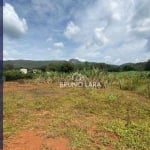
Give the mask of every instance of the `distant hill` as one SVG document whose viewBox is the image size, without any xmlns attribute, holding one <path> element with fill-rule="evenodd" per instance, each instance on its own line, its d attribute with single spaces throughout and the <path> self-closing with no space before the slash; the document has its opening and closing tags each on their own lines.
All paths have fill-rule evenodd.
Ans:
<svg viewBox="0 0 150 150">
<path fill-rule="evenodd" d="M 69 61 L 70 63 L 77 64 L 82 63 L 77 59 L 70 59 Z"/>
<path fill-rule="evenodd" d="M 57 61 L 41 61 L 27 60 L 6 60 L 8 61 L 4 61 L 4 68 L 6 65 L 10 65 L 10 64 L 14 66 L 14 68 L 30 68 L 28 69 L 43 67 L 41 66 L 46 66 L 50 64 L 51 63 L 60 63 L 67 62 L 62 60 L 62 61 L 57 60 L 59 61 L 55 60 Z"/>
<path fill-rule="evenodd" d="M 146 67 L 149 68 L 150 63 L 146 62 L 132 63 L 128 63 L 120 65 L 115 65 L 103 63 L 91 62 L 82 62 L 77 59 L 70 59 L 69 61 L 61 60 L 40 61 L 28 60 L 10 60 L 4 61 L 4 69 L 7 66 L 11 65 L 15 68 L 26 68 L 30 69 L 43 67 L 44 66 L 48 66 L 50 64 L 54 65 L 54 64 L 58 65 L 66 62 L 70 63 L 76 66 L 84 66 L 92 68 L 93 65 L 94 67 L 110 71 L 133 71 L 131 70 L 141 71 L 145 70 Z"/>
<path fill-rule="evenodd" d="M 126 68 L 128 70 L 126 71 L 131 70 L 136 70 L 140 71 L 144 70 L 147 62 L 140 62 L 138 63 L 127 63 L 120 65 L 120 69 L 122 69 Z"/>
</svg>

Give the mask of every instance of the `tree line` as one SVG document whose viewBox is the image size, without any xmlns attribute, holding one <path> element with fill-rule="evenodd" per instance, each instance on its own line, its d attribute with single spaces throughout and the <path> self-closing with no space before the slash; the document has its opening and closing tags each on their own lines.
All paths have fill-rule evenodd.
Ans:
<svg viewBox="0 0 150 150">
<path fill-rule="evenodd" d="M 115 65 L 113 65 L 102 63 L 98 63 L 84 62 L 75 64 L 68 61 L 62 62 L 54 62 L 47 65 L 45 65 L 38 67 L 32 69 L 38 69 L 42 71 L 43 72 L 51 71 L 60 72 L 65 72 L 67 73 L 76 71 L 80 71 L 84 69 L 87 70 L 98 69 L 102 71 L 114 72 L 129 71 L 150 71 L 150 60 L 146 61 L 148 62 L 135 63 L 137 64 L 132 63 L 124 64 L 119 66 Z M 12 64 L 5 64 L 4 66 L 4 70 L 13 70 L 23 68 L 21 67 L 17 68 Z M 31 69 L 31 68 L 29 69 L 30 71 Z M 26 68 L 28 69 L 28 67 Z"/>
</svg>

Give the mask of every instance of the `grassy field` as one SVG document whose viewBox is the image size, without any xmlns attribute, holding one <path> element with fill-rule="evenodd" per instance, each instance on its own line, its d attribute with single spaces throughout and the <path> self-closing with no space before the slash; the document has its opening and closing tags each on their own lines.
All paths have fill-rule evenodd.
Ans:
<svg viewBox="0 0 150 150">
<path fill-rule="evenodd" d="M 4 150 L 148 150 L 150 146 L 149 140 L 150 138 L 150 106 L 148 77 L 142 79 L 141 75 L 137 75 L 139 80 L 134 81 L 136 78 L 132 74 L 132 78 L 125 74 L 120 74 L 116 77 L 113 73 L 102 77 L 104 82 L 107 76 L 107 87 L 104 89 L 80 88 L 60 88 L 59 83 L 47 82 L 49 83 L 39 82 L 36 78 L 36 82 L 27 82 L 23 83 L 11 82 L 6 82 L 4 85 Z M 32 147 L 31 145 L 34 145 L 38 147 Z M 128 80 L 125 80 L 127 76 Z M 132 80 L 133 82 L 128 83 Z"/>
</svg>

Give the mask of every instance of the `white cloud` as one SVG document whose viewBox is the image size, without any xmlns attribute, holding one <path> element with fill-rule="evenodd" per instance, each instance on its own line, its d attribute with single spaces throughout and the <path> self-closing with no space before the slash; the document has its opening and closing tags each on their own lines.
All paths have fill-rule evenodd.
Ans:
<svg viewBox="0 0 150 150">
<path fill-rule="evenodd" d="M 100 56 L 101 54 L 99 50 L 98 51 L 99 48 L 96 44 L 92 45 L 94 44 L 88 45 L 87 44 L 89 43 L 84 43 L 86 44 L 83 44 L 74 51 L 76 52 L 72 55 L 77 56 L 83 57 L 87 60 L 95 60 L 92 58 L 96 58 Z"/>
<path fill-rule="evenodd" d="M 135 61 L 136 63 L 139 62 L 139 58 L 135 58 Z"/>
<path fill-rule="evenodd" d="M 104 30 L 104 28 L 95 28 L 95 31 L 94 29 L 96 43 L 99 45 L 102 45 L 107 43 L 110 41 L 108 39 L 103 32 Z"/>
<path fill-rule="evenodd" d="M 50 37 L 49 36 L 46 40 L 46 42 L 50 42 L 54 40 Z"/>
<path fill-rule="evenodd" d="M 62 49 L 63 47 L 64 49 L 64 45 L 63 42 L 57 42 L 53 44 L 54 46 L 54 47 Z"/>
<path fill-rule="evenodd" d="M 104 56 L 104 60 L 107 62 L 109 62 L 110 61 L 112 57 L 108 55 L 109 56 Z"/>
<path fill-rule="evenodd" d="M 31 2 L 24 5 L 20 2 L 16 3 L 14 1 L 12 6 L 6 2 L 4 8 L 9 12 L 4 14 L 5 18 L 4 33 L 12 37 L 16 37 L 23 34 L 27 31 L 27 24 L 25 19 L 20 16 L 22 14 L 28 18 L 29 16 L 30 33 L 22 40 L 14 40 L 7 38 L 11 41 L 17 41 L 16 44 L 5 43 L 5 48 L 9 53 L 9 55 L 15 58 L 26 57 L 31 52 L 36 53 L 35 58 L 53 58 L 55 53 L 57 58 L 57 59 L 64 58 L 68 59 L 77 57 L 85 59 L 89 61 L 96 61 L 114 63 L 122 64 L 122 63 L 142 61 L 150 58 L 150 0 L 88 0 L 85 2 L 79 0 L 75 1 L 71 1 L 65 0 L 58 2 L 60 0 L 51 0 L 51 4 L 48 0 L 31 0 Z M 22 54 L 10 53 L 13 49 L 17 50 Z M 46 49 L 51 46 L 51 52 Z M 47 53 L 43 53 L 40 49 L 47 51 Z M 66 20 L 68 24 L 64 27 Z M 64 45 L 61 41 L 65 42 L 65 50 Z M 35 28 L 34 24 L 38 24 Z"/>
<path fill-rule="evenodd" d="M 112 18 L 119 21 L 121 18 L 121 13 L 119 11 L 119 3 L 116 1 L 110 1 L 109 5 L 110 3 L 110 9 L 112 13 Z"/>
<path fill-rule="evenodd" d="M 82 32 L 78 32 L 78 37 L 73 37 L 72 40 L 78 40 L 80 44 L 76 49 L 76 56 L 80 56 L 86 58 L 84 59 L 101 61 L 113 63 L 120 63 L 118 64 L 129 62 L 135 62 L 137 57 L 141 60 L 145 59 L 145 51 L 146 47 L 150 52 L 150 17 L 149 0 L 143 0 L 143 2 L 138 3 L 134 0 L 126 0 L 128 1 L 120 0 L 97 0 L 91 5 L 84 9 L 75 17 L 76 19 L 75 21 Z M 82 16 L 79 14 L 83 14 Z M 105 56 L 112 56 L 108 57 Z"/>
<path fill-rule="evenodd" d="M 9 56 L 7 51 L 5 49 L 3 52 L 3 60 L 7 60 Z"/>
<path fill-rule="evenodd" d="M 65 28 L 64 34 L 66 37 L 70 39 L 76 35 L 77 35 L 78 32 L 79 34 L 80 29 L 77 25 L 73 24 L 75 23 L 71 21 L 67 24 L 66 30 Z"/>
<path fill-rule="evenodd" d="M 52 48 L 48 48 L 48 54 L 50 58 L 54 60 L 55 58 L 55 60 L 59 58 L 60 60 L 61 56 L 62 58 L 63 52 L 61 49 L 57 49 L 53 50 Z"/>
<path fill-rule="evenodd" d="M 114 64 L 119 64 L 121 61 L 120 57 L 119 59 L 118 57 L 114 62 Z"/>
<path fill-rule="evenodd" d="M 146 37 L 150 37 L 150 16 L 149 18 L 145 18 L 141 20 L 137 21 L 136 26 L 132 28 L 132 32 L 133 32 L 140 35 L 141 36 Z"/>
<path fill-rule="evenodd" d="M 15 10 L 13 6 L 8 3 L 5 3 L 4 7 L 3 5 L 3 20 L 4 30 L 4 34 L 5 34 L 10 37 L 16 37 L 14 38 L 21 36 L 23 34 L 25 34 L 28 28 L 26 21 L 24 18 L 19 18 L 19 17 Z"/>
<path fill-rule="evenodd" d="M 3 60 L 14 60 L 15 58 L 18 54 L 19 53 L 15 50 L 14 50 L 10 52 L 6 51 L 8 50 L 3 50 Z M 12 57 L 12 55 L 13 55 L 13 56 Z"/>
<path fill-rule="evenodd" d="M 83 62 L 87 61 L 84 59 L 79 57 L 75 57 L 75 59 L 79 60 L 79 61 Z"/>
</svg>

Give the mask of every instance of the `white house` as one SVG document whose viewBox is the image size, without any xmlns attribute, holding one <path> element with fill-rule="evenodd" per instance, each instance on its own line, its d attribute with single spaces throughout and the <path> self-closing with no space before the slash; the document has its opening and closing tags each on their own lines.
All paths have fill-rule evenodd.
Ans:
<svg viewBox="0 0 150 150">
<path fill-rule="evenodd" d="M 28 73 L 28 70 L 24 68 L 21 68 L 20 71 L 21 73 L 26 74 Z"/>
<path fill-rule="evenodd" d="M 35 69 L 34 70 L 33 68 L 32 73 L 36 74 L 37 73 L 41 73 L 41 70 Z"/>
<path fill-rule="evenodd" d="M 37 69 L 33 69 L 32 72 L 33 73 L 35 74 L 39 71 Z"/>
</svg>

